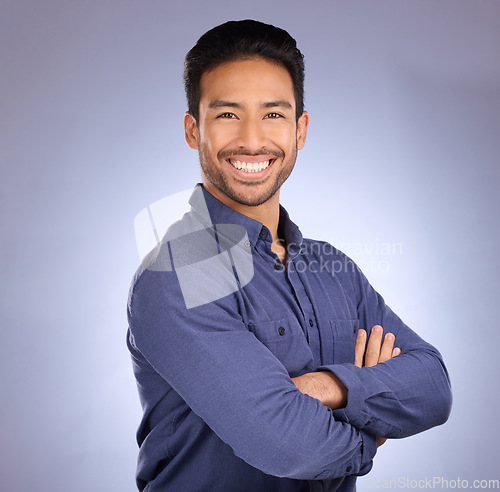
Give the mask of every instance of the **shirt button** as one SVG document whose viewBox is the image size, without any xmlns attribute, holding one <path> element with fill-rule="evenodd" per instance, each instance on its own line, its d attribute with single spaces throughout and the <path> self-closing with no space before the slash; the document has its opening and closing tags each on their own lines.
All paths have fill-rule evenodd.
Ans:
<svg viewBox="0 0 500 492">
<path fill-rule="evenodd" d="M 250 247 L 251 244 L 250 241 L 246 240 L 248 241 L 245 241 L 244 246 L 246 247 Z"/>
<path fill-rule="evenodd" d="M 287 330 L 283 327 L 279 327 L 278 331 L 281 336 L 285 335 L 286 331 Z"/>
<path fill-rule="evenodd" d="M 281 262 L 276 262 L 274 267 L 275 269 L 275 270 L 279 271 L 283 269 L 283 266 Z"/>
<path fill-rule="evenodd" d="M 268 233 L 266 229 L 263 226 L 259 234 L 260 237 L 263 238 L 267 237 Z"/>
<path fill-rule="evenodd" d="M 347 474 L 348 473 L 351 472 L 352 468 L 352 466 L 348 466 L 346 469 Z"/>
<path fill-rule="evenodd" d="M 311 319 L 309 319 L 309 323 L 310 327 L 313 327 L 314 325 L 314 321 Z"/>
</svg>

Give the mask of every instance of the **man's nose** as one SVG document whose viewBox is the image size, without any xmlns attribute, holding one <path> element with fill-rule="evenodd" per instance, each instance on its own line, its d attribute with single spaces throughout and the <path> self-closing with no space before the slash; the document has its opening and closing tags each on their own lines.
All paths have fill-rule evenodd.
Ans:
<svg viewBox="0 0 500 492">
<path fill-rule="evenodd" d="M 263 126 L 264 126 L 260 120 L 248 118 L 240 122 L 239 128 L 237 146 L 243 147 L 257 151 L 259 149 L 265 146 L 266 141 L 266 137 Z"/>
</svg>

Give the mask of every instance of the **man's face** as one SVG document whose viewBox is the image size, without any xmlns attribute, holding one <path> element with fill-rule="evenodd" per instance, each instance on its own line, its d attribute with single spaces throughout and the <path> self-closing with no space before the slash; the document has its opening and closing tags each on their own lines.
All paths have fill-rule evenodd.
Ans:
<svg viewBox="0 0 500 492">
<path fill-rule="evenodd" d="M 273 197 L 290 174 L 294 166 L 298 149 L 302 148 L 305 142 L 308 120 L 306 111 L 296 122 L 296 110 L 293 84 L 287 69 L 262 59 L 252 59 L 225 63 L 202 75 L 198 125 L 190 114 L 185 117 L 186 140 L 192 148 L 198 149 L 205 188 L 215 196 L 231 206 L 231 202 L 254 207 L 265 203 Z"/>
</svg>

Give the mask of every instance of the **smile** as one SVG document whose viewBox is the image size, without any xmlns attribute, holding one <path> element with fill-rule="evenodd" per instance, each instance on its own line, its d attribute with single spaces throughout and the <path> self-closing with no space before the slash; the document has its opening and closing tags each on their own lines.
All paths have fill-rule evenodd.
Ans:
<svg viewBox="0 0 500 492">
<path fill-rule="evenodd" d="M 270 164 L 270 160 L 259 162 L 248 162 L 236 160 L 229 159 L 230 164 L 235 168 L 244 172 L 253 173 L 262 171 L 266 169 Z"/>
</svg>

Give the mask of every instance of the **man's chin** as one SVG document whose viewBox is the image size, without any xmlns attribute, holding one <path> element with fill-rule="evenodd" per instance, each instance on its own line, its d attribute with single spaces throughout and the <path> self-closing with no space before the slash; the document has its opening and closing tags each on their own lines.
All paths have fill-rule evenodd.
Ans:
<svg viewBox="0 0 500 492">
<path fill-rule="evenodd" d="M 278 189 L 264 190 L 250 190 L 255 187 L 249 187 L 250 189 L 248 193 L 241 192 L 237 192 L 234 190 L 219 190 L 234 201 L 242 205 L 250 207 L 256 207 L 261 205 L 265 203 L 271 199 L 276 193 Z"/>
<path fill-rule="evenodd" d="M 224 202 L 221 196 L 222 195 L 236 203 L 249 207 L 257 207 L 269 201 L 276 193 L 280 187 L 279 181 L 269 179 L 270 176 L 260 180 L 241 180 L 237 179 L 233 176 L 226 176 L 221 173 L 217 174 L 208 172 L 207 167 L 202 165 L 202 171 L 207 184 L 210 183 L 210 187 L 213 191 L 215 196 L 219 195 L 219 199 Z"/>
</svg>

